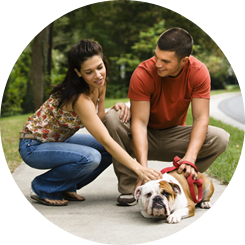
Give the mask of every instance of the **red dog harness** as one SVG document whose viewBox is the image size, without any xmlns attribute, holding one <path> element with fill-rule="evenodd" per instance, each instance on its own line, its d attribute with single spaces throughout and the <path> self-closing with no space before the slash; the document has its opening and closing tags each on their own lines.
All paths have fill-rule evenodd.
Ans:
<svg viewBox="0 0 245 245">
<path fill-rule="evenodd" d="M 198 203 L 202 200 L 203 196 L 203 191 L 202 186 L 203 180 L 200 178 L 197 180 L 195 182 L 190 174 L 187 179 L 189 186 L 191 195 L 194 203 Z M 177 155 L 174 159 L 173 164 L 174 165 L 173 167 L 169 167 L 165 168 L 162 170 L 161 171 L 162 174 L 167 173 L 168 173 L 177 169 L 181 166 L 179 165 L 186 164 L 192 166 L 194 169 L 195 167 L 196 172 L 198 172 L 198 170 L 196 166 L 195 165 L 188 161 L 183 161 L 180 163 L 177 162 L 180 160 L 181 160 Z M 198 188 L 198 199 L 196 199 L 195 191 L 194 186 L 194 184 L 196 184 Z"/>
</svg>

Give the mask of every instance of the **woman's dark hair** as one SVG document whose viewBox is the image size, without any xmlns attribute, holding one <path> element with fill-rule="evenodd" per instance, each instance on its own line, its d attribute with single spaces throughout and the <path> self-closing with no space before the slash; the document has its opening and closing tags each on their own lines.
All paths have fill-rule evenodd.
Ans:
<svg viewBox="0 0 245 245">
<path fill-rule="evenodd" d="M 74 69 L 76 68 L 79 72 L 80 71 L 82 63 L 92 57 L 96 55 L 100 55 L 104 63 L 106 70 L 106 83 L 108 79 L 109 65 L 106 59 L 103 54 L 101 46 L 97 43 L 93 41 L 89 40 L 82 40 L 75 46 L 70 49 L 68 56 L 68 69 L 64 81 L 58 85 L 54 87 L 50 94 L 56 94 L 60 99 L 59 106 L 60 108 L 65 105 L 72 100 L 72 109 L 76 101 L 81 93 L 89 94 L 89 87 L 83 78 L 78 76 Z"/>
<path fill-rule="evenodd" d="M 185 30 L 180 28 L 175 27 L 168 30 L 162 33 L 157 43 L 159 49 L 163 51 L 175 51 L 175 53 L 179 61 L 185 57 L 190 55 L 192 51 L 193 43 L 193 39 L 191 35 Z"/>
</svg>

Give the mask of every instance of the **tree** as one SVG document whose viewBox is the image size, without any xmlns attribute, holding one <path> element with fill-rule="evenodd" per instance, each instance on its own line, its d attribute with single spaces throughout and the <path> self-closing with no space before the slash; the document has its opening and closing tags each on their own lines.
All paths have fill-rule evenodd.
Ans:
<svg viewBox="0 0 245 245">
<path fill-rule="evenodd" d="M 29 91 L 26 93 L 29 94 L 33 91 L 34 99 L 34 109 L 36 110 L 40 107 L 43 102 L 44 92 L 44 87 L 47 68 L 48 43 L 49 37 L 49 32 L 50 26 L 48 26 L 45 28 L 34 38 L 32 46 L 32 57 L 30 71 L 30 82 Z"/>
<path fill-rule="evenodd" d="M 153 56 L 158 37 L 163 31 L 172 27 L 180 27 L 185 29 L 193 36 L 195 45 L 193 51 L 193 55 L 205 63 L 210 71 L 212 79 L 212 88 L 219 89 L 224 88 L 224 80 L 228 83 L 238 83 L 230 65 L 223 53 L 215 43 L 208 35 L 192 22 L 184 17 L 168 9 L 156 5 L 143 2 L 121 0 L 119 1 L 107 1 L 89 5 L 75 10 L 67 14 L 56 20 L 52 30 L 52 24 L 47 27 L 43 30 L 33 39 L 23 55 L 20 56 L 13 69 L 9 78 L 4 94 L 2 106 L 2 115 L 5 115 L 34 112 L 48 97 L 48 93 L 52 89 L 50 85 L 56 85 L 64 79 L 67 69 L 67 54 L 71 47 L 83 39 L 89 39 L 99 42 L 103 48 L 104 53 L 110 64 L 109 85 L 108 83 L 106 97 L 121 98 L 127 96 L 128 86 L 132 73 L 139 63 Z M 47 58 L 48 54 L 48 48 L 52 49 L 52 59 L 49 51 L 50 60 Z M 48 40 L 52 41 L 48 44 Z"/>
<path fill-rule="evenodd" d="M 48 42 L 48 53 L 47 64 L 47 68 L 48 76 L 51 76 L 52 64 L 52 54 L 53 38 L 53 30 L 54 22 L 53 22 L 49 25 Z"/>
</svg>

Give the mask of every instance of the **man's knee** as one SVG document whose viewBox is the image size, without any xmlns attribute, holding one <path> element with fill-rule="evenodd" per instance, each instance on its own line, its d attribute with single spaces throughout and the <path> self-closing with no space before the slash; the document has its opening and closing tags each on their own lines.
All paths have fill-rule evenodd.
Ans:
<svg viewBox="0 0 245 245">
<path fill-rule="evenodd" d="M 227 147 L 229 142 L 230 134 L 224 130 L 222 128 L 220 134 L 217 135 L 218 137 L 220 147 L 220 151 L 223 152 L 225 151 Z"/>
<path fill-rule="evenodd" d="M 229 142 L 230 134 L 224 130 L 220 128 L 218 128 L 212 127 L 212 130 L 211 131 L 215 138 L 217 151 L 221 154 L 222 153 L 226 150 L 227 147 Z"/>
<path fill-rule="evenodd" d="M 121 122 L 119 117 L 120 113 L 120 110 L 116 111 L 115 109 L 110 109 L 112 110 L 109 110 L 106 114 L 104 118 L 104 124 L 110 133 L 111 129 L 112 130 L 114 131 L 118 126 Z"/>
</svg>

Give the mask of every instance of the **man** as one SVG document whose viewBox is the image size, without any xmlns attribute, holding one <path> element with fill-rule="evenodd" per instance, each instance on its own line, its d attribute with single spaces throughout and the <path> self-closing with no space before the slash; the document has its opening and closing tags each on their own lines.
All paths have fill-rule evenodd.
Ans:
<svg viewBox="0 0 245 245">
<path fill-rule="evenodd" d="M 229 134 L 222 129 L 209 126 L 210 75 L 205 65 L 191 55 L 193 44 L 193 40 L 190 34 L 186 31 L 180 28 L 173 28 L 164 32 L 159 38 L 154 57 L 142 62 L 136 69 L 131 78 L 128 96 L 130 98 L 132 115 L 131 122 L 125 123 L 118 121 L 118 116 L 116 111 L 110 110 L 105 119 L 105 123 L 112 137 L 133 156 L 134 156 L 139 163 L 147 167 L 147 160 L 154 160 L 172 162 L 175 156 L 181 157 L 180 162 L 185 160 L 195 164 L 200 172 L 205 172 L 218 156 L 225 151 L 229 141 Z M 114 169 L 118 179 L 118 189 L 121 194 L 117 200 L 117 204 L 123 206 L 135 205 L 137 203 L 132 194 L 135 187 L 143 184 L 143 181 L 137 178 L 135 174 L 114 159 L 113 158 Z M 177 172 L 185 171 L 185 178 L 191 174 L 194 179 L 198 178 L 194 168 L 189 165 L 182 164 Z M 188 109 L 190 102 L 192 107 L 193 122 L 193 126 L 186 126 L 185 123 Z"/>
</svg>

